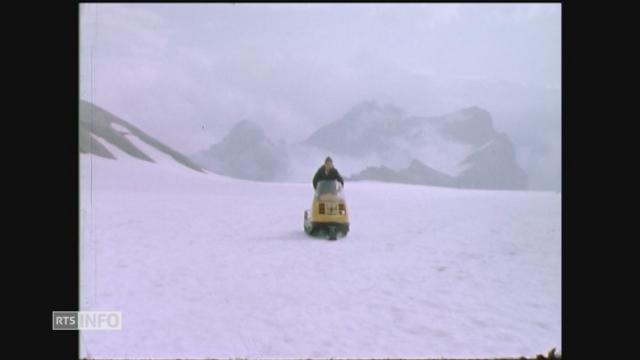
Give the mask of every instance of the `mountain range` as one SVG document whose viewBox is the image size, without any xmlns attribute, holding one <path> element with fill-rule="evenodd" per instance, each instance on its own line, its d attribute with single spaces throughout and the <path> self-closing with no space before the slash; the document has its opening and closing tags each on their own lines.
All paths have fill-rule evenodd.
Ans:
<svg viewBox="0 0 640 360">
<path fill-rule="evenodd" d="M 223 140 L 213 145 L 208 149 L 194 154 L 191 159 L 204 168 L 223 175 L 254 180 L 268 181 L 289 180 L 305 182 L 326 155 L 334 157 L 338 164 L 344 164 L 340 171 L 350 180 L 370 180 L 465 188 L 496 189 L 527 189 L 527 174 L 517 163 L 515 149 L 507 134 L 495 130 L 490 112 L 478 107 L 468 107 L 452 113 L 435 116 L 409 116 L 400 108 L 392 104 L 383 104 L 373 101 L 366 101 L 355 106 L 338 119 L 318 129 L 303 141 L 289 145 L 272 141 L 257 123 L 245 120 L 238 123 Z"/>
<path fill-rule="evenodd" d="M 92 103 L 80 100 L 79 152 L 112 159 L 118 158 L 115 152 L 145 161 L 154 162 L 153 154 L 167 155 L 180 164 L 195 171 L 204 172 L 208 171 L 230 177 L 259 181 L 308 181 L 327 155 L 331 156 L 344 177 L 351 181 L 369 180 L 462 188 L 520 190 L 528 188 L 528 176 L 518 163 L 514 146 L 507 134 L 496 130 L 490 113 L 479 107 L 469 107 L 451 113 L 434 116 L 420 116 L 408 115 L 396 105 L 369 101 L 357 104 L 338 119 L 320 127 L 307 138 L 297 143 L 287 143 L 272 140 L 256 121 L 244 120 L 236 123 L 225 137 L 207 148 L 188 156 L 181 153 L 123 119 Z"/>
</svg>

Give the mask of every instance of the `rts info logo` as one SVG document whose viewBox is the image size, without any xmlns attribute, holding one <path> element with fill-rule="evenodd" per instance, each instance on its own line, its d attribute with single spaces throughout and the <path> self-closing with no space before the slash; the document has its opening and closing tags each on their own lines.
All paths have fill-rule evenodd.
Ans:
<svg viewBox="0 0 640 360">
<path fill-rule="evenodd" d="M 122 319 L 121 312 L 111 311 L 53 311 L 53 330 L 122 330 Z"/>
</svg>

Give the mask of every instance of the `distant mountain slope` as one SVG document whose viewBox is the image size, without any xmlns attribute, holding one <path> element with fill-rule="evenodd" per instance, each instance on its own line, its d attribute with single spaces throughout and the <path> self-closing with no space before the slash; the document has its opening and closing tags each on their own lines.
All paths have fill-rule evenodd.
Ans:
<svg viewBox="0 0 640 360">
<path fill-rule="evenodd" d="M 457 176 L 456 181 L 459 187 L 470 188 L 495 189 L 508 189 L 512 190 L 527 189 L 528 185 L 528 177 L 524 170 L 520 168 L 516 162 L 515 151 L 514 147 L 506 134 L 499 134 L 495 138 L 473 152 L 466 157 L 461 164 L 467 167 Z"/>
<path fill-rule="evenodd" d="M 481 146 L 496 136 L 496 132 L 493 126 L 493 122 L 490 114 L 485 110 L 478 107 L 469 107 L 448 115 L 430 118 L 426 118 L 433 123 L 437 124 L 440 128 L 441 133 L 450 138 L 459 142 L 476 146 Z"/>
<path fill-rule="evenodd" d="M 374 179 L 383 181 L 469 188 L 502 189 L 527 189 L 527 175 L 517 163 L 515 149 L 505 133 L 496 132 L 490 113 L 479 107 L 469 107 L 449 114 L 428 117 L 406 116 L 402 110 L 392 105 L 382 105 L 375 102 L 365 102 L 356 106 L 339 119 L 317 130 L 302 144 L 353 158 L 377 157 L 382 164 L 372 164 L 350 178 L 354 180 Z M 393 170 L 387 163 L 400 162 L 404 159 L 405 163 L 401 170 Z"/>
<path fill-rule="evenodd" d="M 460 171 L 459 163 L 477 147 L 492 139 L 496 134 L 490 115 L 487 111 L 477 107 L 471 107 L 452 113 L 439 116 L 424 117 L 416 116 L 407 116 L 397 106 L 369 101 L 356 106 L 339 119 L 319 129 L 302 143 L 339 154 L 355 157 L 378 156 L 383 163 L 400 157 L 405 159 L 405 165 L 413 159 L 418 159 L 423 163 L 450 175 L 455 175 Z"/>
<path fill-rule="evenodd" d="M 318 129 L 303 143 L 309 145 L 346 155 L 361 156 L 370 153 L 384 153 L 387 147 L 392 146 L 390 142 L 394 137 L 407 131 L 406 123 L 400 121 L 403 117 L 403 112 L 398 108 L 392 105 L 380 105 L 375 102 L 363 102 L 352 109 L 339 119 Z"/>
<path fill-rule="evenodd" d="M 286 145 L 275 142 L 269 139 L 261 127 L 253 121 L 244 120 L 237 123 L 223 140 L 191 156 L 192 160 L 204 168 L 218 174 L 238 178 L 261 181 L 275 181 L 287 179 L 289 162 Z"/>
<path fill-rule="evenodd" d="M 447 187 L 456 187 L 455 178 L 429 167 L 417 160 L 413 160 L 407 169 L 396 171 L 384 166 L 376 167 L 369 167 L 361 172 L 352 176 L 347 179 L 352 181 L 363 180 L 373 180 L 387 182 L 391 182 L 413 184 L 438 186 Z"/>
<path fill-rule="evenodd" d="M 121 127 L 127 130 L 131 135 L 135 136 L 145 143 L 162 152 L 170 156 L 177 162 L 196 171 L 203 172 L 202 168 L 193 162 L 186 156 L 166 145 L 160 141 L 144 132 L 130 123 L 114 115 L 100 107 L 84 100 L 80 100 L 79 143 L 79 149 L 81 153 L 87 153 L 111 159 L 115 159 L 114 154 L 107 149 L 102 142 L 106 142 L 111 144 L 131 156 L 143 160 L 151 162 L 156 162 L 149 155 L 145 153 L 127 139 L 125 132 L 116 128 Z"/>
</svg>

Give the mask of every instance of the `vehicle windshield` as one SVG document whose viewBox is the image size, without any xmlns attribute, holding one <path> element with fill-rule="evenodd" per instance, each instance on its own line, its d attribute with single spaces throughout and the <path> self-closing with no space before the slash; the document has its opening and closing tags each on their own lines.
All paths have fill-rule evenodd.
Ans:
<svg viewBox="0 0 640 360">
<path fill-rule="evenodd" d="M 336 180 L 320 180 L 317 184 L 315 195 L 317 197 L 321 197 L 334 196 L 339 198 L 343 198 L 342 184 Z"/>
</svg>

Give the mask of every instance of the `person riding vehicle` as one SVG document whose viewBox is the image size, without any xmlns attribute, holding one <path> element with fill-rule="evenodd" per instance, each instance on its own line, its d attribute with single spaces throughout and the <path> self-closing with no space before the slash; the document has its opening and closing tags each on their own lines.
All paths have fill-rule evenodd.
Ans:
<svg viewBox="0 0 640 360">
<path fill-rule="evenodd" d="M 337 240 L 338 236 L 346 236 L 349 230 L 349 222 L 348 211 L 343 192 L 344 182 L 340 174 L 333 166 L 331 158 L 327 157 L 324 165 L 319 168 L 314 177 L 312 182 L 315 190 L 313 200 L 310 209 L 304 211 L 304 229 L 307 234 L 314 235 L 321 232 L 327 235 L 329 240 Z"/>
<path fill-rule="evenodd" d="M 312 183 L 315 190 L 317 186 L 319 180 L 336 180 L 341 183 L 344 188 L 344 183 L 343 179 L 335 167 L 333 167 L 333 163 L 331 157 L 327 157 L 323 165 L 318 169 L 313 178 Z"/>
</svg>

